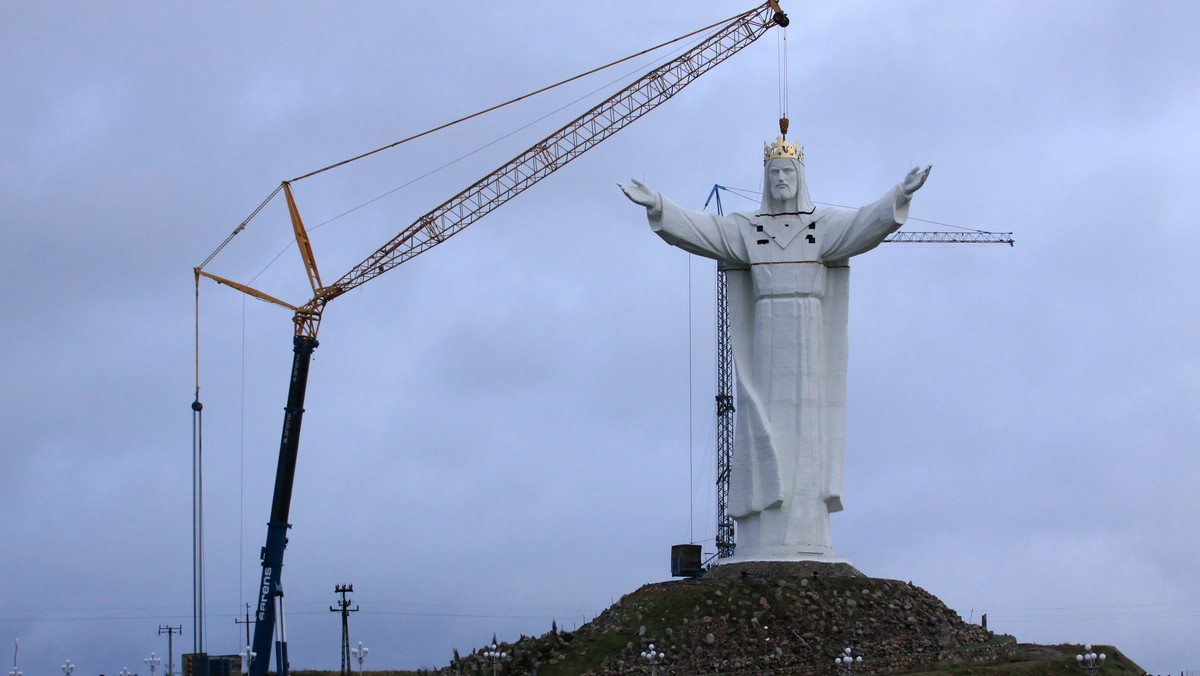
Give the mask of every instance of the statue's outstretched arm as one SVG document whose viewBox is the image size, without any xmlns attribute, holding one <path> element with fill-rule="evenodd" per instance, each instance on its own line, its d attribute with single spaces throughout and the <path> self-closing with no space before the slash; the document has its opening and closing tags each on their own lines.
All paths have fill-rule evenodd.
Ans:
<svg viewBox="0 0 1200 676">
<path fill-rule="evenodd" d="M 742 263 L 749 262 L 744 242 L 738 233 L 737 215 L 722 216 L 700 212 L 693 212 L 682 209 L 661 194 L 636 179 L 631 179 L 631 184 L 617 183 L 629 200 L 646 208 L 648 220 L 652 230 L 670 244 L 694 254 L 716 259 Z"/>
<path fill-rule="evenodd" d="M 822 256 L 823 260 L 833 260 L 859 255 L 874 248 L 893 232 L 900 228 L 906 220 L 913 194 L 924 185 L 931 170 L 931 164 L 923 168 L 915 167 L 907 173 L 903 181 L 894 186 L 880 199 L 855 211 L 839 211 L 824 221 L 831 236 L 826 241 Z"/>
</svg>

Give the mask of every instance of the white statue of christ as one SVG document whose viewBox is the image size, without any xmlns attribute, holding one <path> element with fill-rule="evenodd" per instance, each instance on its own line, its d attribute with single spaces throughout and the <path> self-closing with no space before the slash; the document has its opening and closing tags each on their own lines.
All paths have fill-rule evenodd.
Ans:
<svg viewBox="0 0 1200 676">
<path fill-rule="evenodd" d="M 732 561 L 767 560 L 843 560 L 834 556 L 830 533 L 829 513 L 841 510 L 846 398 L 849 258 L 873 249 L 905 222 L 912 194 L 924 184 L 931 167 L 916 168 L 879 200 L 862 208 L 815 207 L 810 199 L 804 173 L 803 150 L 780 137 L 764 150 L 764 186 L 761 208 L 756 212 L 722 216 L 685 210 L 637 180 L 619 186 L 630 200 L 646 208 L 651 229 L 667 242 L 692 253 L 726 262 L 730 326 L 737 386 L 734 454 L 731 466 L 728 514 L 736 520 L 736 550 Z"/>
</svg>

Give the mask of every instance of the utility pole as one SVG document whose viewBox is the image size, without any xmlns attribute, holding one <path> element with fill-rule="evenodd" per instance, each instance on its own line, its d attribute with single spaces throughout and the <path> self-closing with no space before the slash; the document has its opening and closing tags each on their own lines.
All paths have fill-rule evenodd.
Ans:
<svg viewBox="0 0 1200 676">
<path fill-rule="evenodd" d="M 251 643 L 250 632 L 250 626 L 251 622 L 250 617 L 250 604 L 246 602 L 245 620 L 241 620 L 235 617 L 235 624 L 242 624 L 246 625 L 246 644 L 248 647 Z"/>
<path fill-rule="evenodd" d="M 337 608 L 330 606 L 330 612 L 341 612 L 342 623 L 341 676 L 351 676 L 352 672 L 348 628 L 348 616 L 350 612 L 356 612 L 360 609 L 356 605 L 352 610 L 349 606 L 351 602 L 346 595 L 353 592 L 353 585 L 335 585 L 335 593 L 342 594 Z"/>
<path fill-rule="evenodd" d="M 174 676 L 173 663 L 173 635 L 182 633 L 182 626 L 173 627 L 169 626 L 160 626 L 158 630 L 159 636 L 166 632 L 168 635 L 169 646 L 168 655 L 168 669 L 167 676 Z"/>
</svg>

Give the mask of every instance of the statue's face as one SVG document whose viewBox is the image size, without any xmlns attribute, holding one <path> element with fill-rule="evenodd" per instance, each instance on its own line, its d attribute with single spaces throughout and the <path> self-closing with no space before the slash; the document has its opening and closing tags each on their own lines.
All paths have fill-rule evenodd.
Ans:
<svg viewBox="0 0 1200 676">
<path fill-rule="evenodd" d="M 798 178 L 796 168 L 791 162 L 774 159 L 767 164 L 767 177 L 772 197 L 776 200 L 782 202 L 795 198 L 797 194 Z"/>
</svg>

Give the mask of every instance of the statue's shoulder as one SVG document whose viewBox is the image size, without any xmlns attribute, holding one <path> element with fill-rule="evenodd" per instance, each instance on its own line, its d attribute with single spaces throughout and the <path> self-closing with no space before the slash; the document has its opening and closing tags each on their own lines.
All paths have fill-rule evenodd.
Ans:
<svg viewBox="0 0 1200 676">
<path fill-rule="evenodd" d="M 723 218 L 733 221 L 736 225 L 741 226 L 749 225 L 759 219 L 759 216 L 751 212 L 733 212 L 725 215 Z"/>
<path fill-rule="evenodd" d="M 852 216 L 859 210 L 855 208 L 836 206 L 819 206 L 814 209 L 813 216 L 814 220 L 824 218 L 848 215 Z"/>
<path fill-rule="evenodd" d="M 815 208 L 811 217 L 812 221 L 820 224 L 829 226 L 853 220 L 859 209 L 835 206 L 822 206 Z"/>
</svg>

